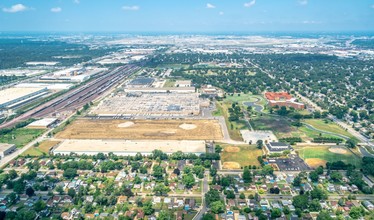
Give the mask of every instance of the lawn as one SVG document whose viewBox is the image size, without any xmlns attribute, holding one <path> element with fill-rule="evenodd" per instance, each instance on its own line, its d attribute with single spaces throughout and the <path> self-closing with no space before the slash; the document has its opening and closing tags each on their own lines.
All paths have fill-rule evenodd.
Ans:
<svg viewBox="0 0 374 220">
<path fill-rule="evenodd" d="M 49 154 L 49 151 L 51 148 L 61 142 L 57 141 L 44 141 L 37 146 L 29 148 L 29 149 L 22 154 L 24 156 L 40 156 L 44 154 Z"/>
<path fill-rule="evenodd" d="M 0 143 L 4 143 L 15 144 L 17 148 L 21 148 L 22 147 L 36 138 L 42 134 L 46 130 L 42 129 L 36 129 L 22 128 L 18 128 L 20 129 L 15 129 L 15 130 L 7 134 L 0 136 Z"/>
<path fill-rule="evenodd" d="M 226 144 L 220 144 L 221 147 L 222 145 L 223 150 L 221 154 L 221 161 L 224 166 L 226 162 L 227 167 L 223 167 L 226 168 L 232 169 L 231 165 L 238 166 L 240 166 L 236 169 L 243 167 L 244 166 L 253 165 L 260 166 L 260 165 L 257 159 L 258 156 L 262 156 L 262 150 L 258 149 L 255 145 L 236 145 L 234 146 Z"/>
<path fill-rule="evenodd" d="M 305 119 L 304 122 L 311 125 L 312 126 L 317 129 L 326 131 L 342 135 L 352 138 L 356 139 L 355 137 L 344 129 L 340 127 L 335 123 L 329 120 L 317 119 Z"/>
<path fill-rule="evenodd" d="M 344 153 L 337 153 L 330 151 L 331 146 L 324 146 L 320 145 L 322 146 L 310 146 L 296 147 L 295 149 L 299 154 L 300 157 L 304 159 L 307 163 L 309 165 L 313 167 L 316 166 L 321 165 L 325 165 L 326 162 L 333 162 L 341 160 L 341 161 L 355 165 L 356 167 L 360 167 L 361 159 L 352 153 L 348 150 L 347 151 L 346 149 Z"/>
</svg>

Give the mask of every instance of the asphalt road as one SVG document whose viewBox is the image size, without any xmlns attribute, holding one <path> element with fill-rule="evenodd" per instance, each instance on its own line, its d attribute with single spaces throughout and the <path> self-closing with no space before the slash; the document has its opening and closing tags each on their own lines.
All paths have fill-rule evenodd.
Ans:
<svg viewBox="0 0 374 220">
<path fill-rule="evenodd" d="M 202 207 L 199 211 L 197 215 L 192 219 L 194 220 L 198 220 L 202 219 L 203 215 L 207 212 L 207 208 L 205 200 L 205 195 L 209 190 L 208 178 L 210 173 L 206 170 L 204 174 L 203 187 L 201 197 L 202 195 Z"/>
</svg>

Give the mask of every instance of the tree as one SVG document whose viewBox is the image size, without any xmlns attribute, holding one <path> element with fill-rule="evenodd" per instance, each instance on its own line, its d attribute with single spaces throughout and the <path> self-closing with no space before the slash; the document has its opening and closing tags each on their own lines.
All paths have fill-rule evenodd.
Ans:
<svg viewBox="0 0 374 220">
<path fill-rule="evenodd" d="M 320 187 L 315 187 L 314 189 L 310 191 L 310 195 L 312 199 L 325 200 L 329 197 L 328 196 L 326 192 L 322 189 L 318 188 Z"/>
<path fill-rule="evenodd" d="M 319 178 L 319 176 L 317 172 L 315 171 L 313 171 L 309 173 L 309 178 L 314 182 L 318 182 Z"/>
<path fill-rule="evenodd" d="M 45 209 L 46 207 L 46 203 L 44 201 L 40 200 L 38 200 L 34 205 L 34 210 L 37 212 L 39 212 Z"/>
<path fill-rule="evenodd" d="M 221 153 L 222 151 L 222 147 L 220 145 L 216 145 L 215 148 L 215 152 L 217 153 Z"/>
<path fill-rule="evenodd" d="M 213 214 L 207 213 L 208 214 L 204 214 L 202 218 L 202 220 L 215 220 L 215 218 Z"/>
<path fill-rule="evenodd" d="M 244 183 L 251 183 L 252 181 L 252 176 L 250 171 L 247 166 L 246 168 L 245 166 L 243 173 L 243 178 L 242 176 Z"/>
<path fill-rule="evenodd" d="M 302 210 L 307 208 L 308 206 L 308 197 L 305 195 L 298 195 L 294 197 L 293 196 L 293 201 L 292 203 L 296 209 L 297 208 L 302 209 Z"/>
<path fill-rule="evenodd" d="M 14 192 L 18 194 L 22 194 L 24 192 L 25 188 L 25 183 L 24 185 L 23 181 L 17 181 L 14 183 L 13 190 Z"/>
<path fill-rule="evenodd" d="M 145 215 L 149 215 L 153 214 L 155 210 L 154 210 L 152 206 L 152 202 L 150 201 L 148 201 L 144 203 L 143 206 L 143 210 L 145 214 Z"/>
<path fill-rule="evenodd" d="M 211 189 L 205 194 L 205 200 L 207 205 L 210 206 L 210 204 L 216 201 L 219 201 L 220 199 L 220 194 L 217 190 Z"/>
<path fill-rule="evenodd" d="M 354 219 L 358 219 L 362 216 L 363 210 L 361 207 L 352 207 L 349 213 L 350 217 Z"/>
<path fill-rule="evenodd" d="M 157 220 L 169 220 L 173 219 L 173 217 L 172 213 L 169 213 L 171 212 L 165 210 L 161 210 L 158 217 L 157 216 Z"/>
<path fill-rule="evenodd" d="M 296 187 L 299 187 L 301 184 L 301 178 L 298 176 L 296 176 L 293 181 L 292 185 Z"/>
<path fill-rule="evenodd" d="M 222 201 L 216 201 L 210 204 L 211 211 L 215 214 L 223 213 L 224 211 L 224 205 Z"/>
<path fill-rule="evenodd" d="M 9 178 L 12 180 L 16 178 L 17 176 L 18 178 L 18 175 L 16 171 L 14 170 L 10 170 L 8 173 Z"/>
<path fill-rule="evenodd" d="M 320 212 L 319 213 L 317 217 L 317 220 L 333 220 L 333 219 L 330 214 L 329 212 L 328 214 L 328 212 L 324 210 Z"/>
<path fill-rule="evenodd" d="M 309 210 L 313 212 L 317 212 L 321 210 L 322 208 L 320 202 L 317 200 L 312 200 L 309 204 Z"/>
<path fill-rule="evenodd" d="M 331 180 L 333 180 L 335 182 L 339 182 L 341 181 L 343 177 L 341 173 L 337 171 L 333 171 L 330 175 Z"/>
<path fill-rule="evenodd" d="M 272 166 L 270 165 L 265 165 L 262 169 L 262 174 L 265 175 L 273 175 L 274 170 Z"/>
<path fill-rule="evenodd" d="M 167 187 L 163 184 L 158 184 L 154 187 L 153 191 L 155 194 L 160 196 L 165 195 L 170 191 L 169 187 Z"/>
<path fill-rule="evenodd" d="M 256 145 L 258 149 L 262 149 L 263 145 L 263 140 L 258 140 L 256 143 Z"/>
<path fill-rule="evenodd" d="M 30 197 L 32 197 L 34 194 L 34 189 L 31 187 L 30 187 L 26 189 L 26 195 Z"/>
<path fill-rule="evenodd" d="M 177 175 L 178 176 L 179 176 L 181 172 L 180 171 L 178 168 L 175 168 L 173 171 L 173 173 Z"/>
<path fill-rule="evenodd" d="M 245 194 L 244 193 L 240 193 L 239 198 L 241 199 L 245 199 Z"/>
<path fill-rule="evenodd" d="M 228 191 L 225 191 L 226 197 L 228 199 L 235 199 L 235 195 L 234 191 L 230 190 L 226 190 Z"/>
<path fill-rule="evenodd" d="M 158 165 L 155 165 L 153 168 L 153 173 L 152 175 L 157 179 L 161 179 L 163 176 L 164 175 L 164 171 L 162 167 Z"/>
<path fill-rule="evenodd" d="M 72 179 L 77 175 L 77 170 L 73 168 L 68 168 L 64 171 L 63 175 L 65 178 Z"/>
<path fill-rule="evenodd" d="M 346 143 L 347 147 L 350 148 L 355 148 L 357 144 L 357 141 L 351 138 L 347 140 Z"/>
<path fill-rule="evenodd" d="M 192 187 L 195 183 L 195 179 L 193 175 L 190 173 L 188 174 L 183 175 L 182 181 L 183 183 L 186 187 L 186 188 L 190 189 L 188 188 L 192 188 Z"/>
<path fill-rule="evenodd" d="M 71 188 L 69 188 L 68 191 L 68 195 L 72 197 L 73 199 L 75 197 L 76 193 L 75 189 Z"/>
<path fill-rule="evenodd" d="M 271 218 L 273 218 L 273 219 L 281 217 L 282 213 L 280 209 L 279 208 L 275 208 L 271 210 Z"/>
<path fill-rule="evenodd" d="M 64 192 L 63 187 L 59 185 L 55 188 L 56 192 L 58 192 L 61 196 Z"/>
</svg>

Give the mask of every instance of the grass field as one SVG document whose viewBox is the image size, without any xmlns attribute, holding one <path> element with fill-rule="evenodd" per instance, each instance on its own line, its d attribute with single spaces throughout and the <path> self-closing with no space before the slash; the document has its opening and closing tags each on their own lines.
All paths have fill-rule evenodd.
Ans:
<svg viewBox="0 0 374 220">
<path fill-rule="evenodd" d="M 221 128 L 218 120 L 135 120 L 131 121 L 125 120 L 92 120 L 80 119 L 73 122 L 62 131 L 56 135 L 57 138 L 66 139 L 117 139 L 140 140 L 218 140 L 222 140 L 223 136 Z"/>
<path fill-rule="evenodd" d="M 344 129 L 340 127 L 335 123 L 330 121 L 330 120 L 314 119 L 306 119 L 308 120 L 304 120 L 304 122 L 311 125 L 315 128 L 317 129 L 335 133 L 346 136 L 352 138 L 356 139 L 355 137 L 348 132 L 344 130 Z"/>
<path fill-rule="evenodd" d="M 259 161 L 258 163 L 257 157 L 262 155 L 262 150 L 256 149 L 258 148 L 254 145 L 238 145 L 233 146 L 225 144 L 220 144 L 223 148 L 223 150 L 221 154 L 221 159 L 223 166 L 224 169 L 239 169 L 244 166 L 253 165 L 260 166 Z"/>
<path fill-rule="evenodd" d="M 305 160 L 307 164 L 313 167 L 316 166 L 321 165 L 325 165 L 326 162 L 333 162 L 341 160 L 341 161 L 355 165 L 356 167 L 360 167 L 361 159 L 352 153 L 348 150 L 345 151 L 345 153 L 337 153 L 331 150 L 331 146 L 305 146 L 301 147 L 298 147 L 294 149 L 299 153 L 299 156 Z M 335 147 L 332 148 L 335 149 Z"/>
<path fill-rule="evenodd" d="M 0 136 L 0 143 L 4 143 L 15 144 L 17 148 L 21 148 L 22 147 L 26 144 L 30 142 L 42 134 L 46 130 L 42 129 L 35 129 L 23 128 L 19 128 L 7 134 L 3 135 Z"/>
<path fill-rule="evenodd" d="M 61 142 L 57 141 L 45 141 L 41 143 L 40 142 L 39 146 L 35 147 L 33 147 L 29 149 L 22 154 L 24 156 L 28 155 L 29 156 L 40 156 L 44 154 L 48 155 L 51 148 Z"/>
</svg>

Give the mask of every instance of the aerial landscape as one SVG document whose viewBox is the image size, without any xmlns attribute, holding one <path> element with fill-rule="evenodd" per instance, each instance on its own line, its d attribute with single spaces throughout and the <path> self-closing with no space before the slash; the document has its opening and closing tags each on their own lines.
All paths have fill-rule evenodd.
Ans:
<svg viewBox="0 0 374 220">
<path fill-rule="evenodd" d="M 0 6 L 0 219 L 29 220 L 37 219 L 204 220 L 293 220 L 374 219 L 374 0 L 255 0 L 239 1 L 163 0 L 125 1 L 75 0 L 25 1 L 3 0 Z"/>
</svg>

